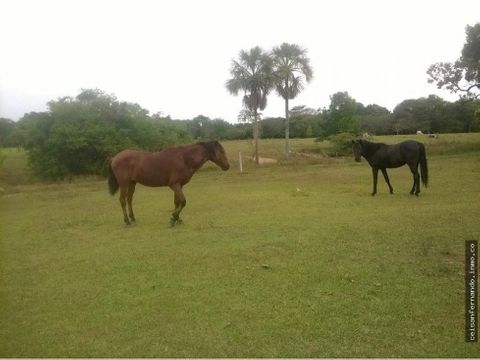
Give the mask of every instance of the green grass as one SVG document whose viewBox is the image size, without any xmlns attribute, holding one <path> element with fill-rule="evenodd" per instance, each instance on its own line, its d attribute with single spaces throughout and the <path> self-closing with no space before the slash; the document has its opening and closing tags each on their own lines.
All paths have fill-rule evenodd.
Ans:
<svg viewBox="0 0 480 360">
<path fill-rule="evenodd" d="M 0 149 L 0 186 L 5 186 L 10 187 L 16 185 L 21 185 L 28 184 L 34 181 L 33 177 L 28 168 L 28 160 L 24 150 L 15 148 Z"/>
<path fill-rule="evenodd" d="M 436 138 L 431 138 L 427 135 L 408 135 L 386 136 L 382 136 L 374 137 L 374 141 L 383 142 L 389 144 L 399 142 L 403 140 L 410 139 L 416 140 L 425 143 L 428 155 L 444 155 L 459 154 L 469 152 L 480 152 L 480 133 L 461 133 L 459 134 L 438 134 Z"/>
<path fill-rule="evenodd" d="M 480 152 L 469 149 L 458 153 L 453 147 L 445 155 L 433 150 L 429 160 L 431 186 L 417 198 L 410 196 L 411 176 L 406 166 L 389 172 L 396 195 L 390 195 L 382 179 L 378 195 L 371 198 L 371 171 L 366 162 L 354 163 L 352 159 L 297 158 L 293 163 L 257 167 L 247 160 L 243 175 L 233 166 L 227 173 L 210 166 L 196 174 L 185 190 L 187 206 L 182 214 L 185 224 L 170 229 L 168 215 L 174 204 L 170 189 L 137 187 L 134 202 L 138 223 L 133 227 L 124 227 L 118 200 L 107 195 L 105 180 L 81 179 L 70 183 L 7 185 L 1 200 L 0 285 L 0 357 L 479 357 L 479 345 L 464 343 L 464 240 L 480 238 Z M 224 143 L 233 164 L 239 151 L 247 153 L 252 149 L 249 140 Z M 281 157 L 282 140 L 261 141 L 262 156 Z M 315 152 L 322 145 L 307 139 L 293 141 L 293 148 Z M 21 157 L 12 159 L 8 153 L 3 166 L 22 163 Z M 474 145 L 480 142 L 478 133 Z"/>
</svg>

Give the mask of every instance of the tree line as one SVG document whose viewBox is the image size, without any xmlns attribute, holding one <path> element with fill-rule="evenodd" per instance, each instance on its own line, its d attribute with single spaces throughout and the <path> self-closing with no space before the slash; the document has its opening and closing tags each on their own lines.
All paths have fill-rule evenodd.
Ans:
<svg viewBox="0 0 480 360">
<path fill-rule="evenodd" d="M 251 122 L 240 121 L 236 123 L 231 123 L 218 118 L 212 119 L 204 115 L 199 115 L 192 119 L 184 120 L 175 120 L 160 114 L 149 115 L 147 110 L 136 104 L 118 101 L 115 97 L 97 89 L 83 90 L 76 98 L 66 97 L 48 103 L 49 111 L 27 113 L 18 122 L 0 117 L 0 147 L 23 147 L 27 149 L 34 147 L 45 137 L 62 132 L 71 135 L 77 134 L 86 141 L 84 131 L 103 132 L 106 137 L 112 131 L 112 142 L 124 146 L 137 147 L 149 150 L 159 149 L 164 146 L 206 139 L 229 140 L 252 138 L 254 129 Z M 435 95 L 414 99 L 404 100 L 391 111 L 386 108 L 376 104 L 365 105 L 357 101 L 346 92 L 338 92 L 330 96 L 330 107 L 315 109 L 302 105 L 293 107 L 289 112 L 290 124 L 290 137 L 295 138 L 327 138 L 332 135 L 345 132 L 357 135 L 364 133 L 376 135 L 412 134 L 421 131 L 425 133 L 452 133 L 480 131 L 480 100 L 472 100 L 460 99 L 454 102 L 449 102 Z M 262 138 L 283 138 L 285 134 L 285 117 L 269 117 L 259 121 L 259 132 Z"/>
<path fill-rule="evenodd" d="M 480 23 L 466 28 L 466 41 L 460 57 L 455 63 L 435 63 L 427 71 L 428 81 L 452 92 L 462 94 L 456 102 L 450 102 L 434 95 L 423 98 L 404 100 L 391 111 L 377 104 L 364 105 L 345 92 L 338 92 L 330 96 L 330 106 L 318 109 L 299 106 L 289 109 L 289 100 L 294 99 L 313 75 L 305 50 L 294 44 L 283 44 L 267 53 L 258 47 L 240 53 L 238 60 L 232 60 L 231 77 L 226 83 L 227 90 L 235 95 L 243 92 L 244 109 L 239 114 L 239 123 L 232 124 L 222 119 L 211 119 L 203 115 L 187 120 L 176 120 L 158 113 L 152 115 L 138 104 L 120 101 L 115 96 L 98 89 L 84 89 L 75 97 L 69 96 L 50 101 L 46 112 L 32 112 L 24 115 L 18 122 L 0 118 L 0 147 L 22 147 L 27 150 L 34 174 L 47 179 L 58 179 L 69 175 L 102 173 L 109 158 L 121 149 L 132 148 L 154 151 L 172 145 L 207 139 L 241 139 L 254 138 L 256 144 L 259 138 L 286 138 L 286 156 L 289 152 L 288 141 L 290 137 L 300 138 L 341 139 L 366 133 L 373 134 L 407 134 L 421 131 L 425 133 L 462 132 L 480 131 Z M 274 89 L 285 101 L 285 117 L 261 119 L 259 111 L 265 109 L 269 92 Z"/>
<path fill-rule="evenodd" d="M 122 148 L 139 148 L 153 151 L 172 145 L 207 139 L 228 140 L 253 138 L 254 124 L 250 122 L 230 123 L 221 119 L 211 119 L 203 114 L 188 120 L 175 120 L 160 114 L 149 115 L 148 111 L 137 104 L 119 101 L 116 97 L 97 89 L 86 89 L 75 97 L 66 97 L 48 102 L 48 111 L 27 113 L 17 122 L 7 119 L 0 119 L 0 147 L 23 147 L 28 151 L 34 169 L 40 176 L 55 178 L 69 174 L 98 173 L 103 166 L 104 159 Z M 338 133 L 350 133 L 357 135 L 364 133 L 381 135 L 396 134 L 412 134 L 419 130 L 425 133 L 447 133 L 480 131 L 480 100 L 462 99 L 450 102 L 434 95 L 423 98 L 406 100 L 397 105 L 393 111 L 376 104 L 365 105 L 357 101 L 346 92 L 338 92 L 330 96 L 330 107 L 319 109 L 297 106 L 289 110 L 290 126 L 290 138 L 316 138 L 325 139 Z M 285 117 L 259 119 L 259 135 L 263 138 L 285 138 Z"/>
</svg>

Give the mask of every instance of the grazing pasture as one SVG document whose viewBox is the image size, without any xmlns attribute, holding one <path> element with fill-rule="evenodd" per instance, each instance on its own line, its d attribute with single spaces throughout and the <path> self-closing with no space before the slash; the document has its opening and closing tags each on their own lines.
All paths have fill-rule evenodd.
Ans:
<svg viewBox="0 0 480 360">
<path fill-rule="evenodd" d="M 182 214 L 184 224 L 171 228 L 168 219 L 174 203 L 170 189 L 137 186 L 134 203 L 138 224 L 127 228 L 120 217 L 118 198 L 109 196 L 105 179 L 77 178 L 58 183 L 39 183 L 29 177 L 23 152 L 7 149 L 0 180 L 3 192 L 0 198 L 1 241 L 0 248 L 0 357 L 479 357 L 479 345 L 464 343 L 464 240 L 480 239 L 480 134 L 459 134 L 430 139 L 426 134 L 409 137 L 426 143 L 430 181 L 419 197 L 410 196 L 411 174 L 407 167 L 389 170 L 395 194 L 390 196 L 386 183 L 380 182 L 378 195 L 371 197 L 371 168 L 365 161 L 356 164 L 353 158 L 325 158 L 321 153 L 330 145 L 310 139 L 292 140 L 293 160 L 288 164 L 280 163 L 258 167 L 246 160 L 243 175 L 238 172 L 238 150 L 251 157 L 251 141 L 222 142 L 230 161 L 231 169 L 225 173 L 212 164 L 200 170 L 183 190 L 190 201 Z M 261 140 L 260 156 L 280 159 L 284 143 L 280 140 Z M 374 137 L 374 141 L 396 143 L 408 137 Z"/>
</svg>

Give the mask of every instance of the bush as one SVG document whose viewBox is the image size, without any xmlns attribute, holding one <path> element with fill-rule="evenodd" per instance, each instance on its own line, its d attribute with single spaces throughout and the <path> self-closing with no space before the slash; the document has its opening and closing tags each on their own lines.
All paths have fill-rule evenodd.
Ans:
<svg viewBox="0 0 480 360">
<path fill-rule="evenodd" d="M 107 95 L 98 90 L 85 90 L 75 98 L 63 98 L 49 103 L 50 112 L 28 114 L 19 122 L 17 133 L 27 151 L 34 174 L 44 179 L 61 179 L 69 175 L 92 174 L 103 174 L 110 158 L 122 149 L 129 148 L 139 148 L 151 151 L 159 150 L 164 147 L 190 140 L 185 127 L 157 117 L 148 117 L 148 112 L 136 104 L 118 102 L 113 96 Z"/>
<path fill-rule="evenodd" d="M 332 143 L 333 147 L 331 155 L 336 156 L 343 156 L 352 154 L 352 140 L 354 140 L 358 137 L 354 134 L 345 132 L 337 134 L 329 136 L 328 140 Z"/>
<path fill-rule="evenodd" d="M 0 168 L 1 170 L 4 161 L 6 157 L 2 152 L 0 149 Z"/>
</svg>

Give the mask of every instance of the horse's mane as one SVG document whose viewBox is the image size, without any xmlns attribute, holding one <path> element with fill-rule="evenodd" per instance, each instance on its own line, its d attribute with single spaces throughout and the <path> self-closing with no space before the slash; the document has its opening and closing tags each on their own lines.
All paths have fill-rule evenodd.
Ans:
<svg viewBox="0 0 480 360">
<path fill-rule="evenodd" d="M 214 155 L 215 153 L 215 151 L 219 144 L 218 141 L 209 141 L 207 142 L 197 142 L 197 145 L 199 145 L 203 146 L 209 155 Z"/>
<path fill-rule="evenodd" d="M 367 144 L 367 146 L 377 146 L 377 147 L 381 146 L 385 146 L 388 145 L 384 143 L 380 143 L 372 142 L 367 140 L 361 139 L 363 140 L 360 140 L 362 144 Z"/>
<path fill-rule="evenodd" d="M 365 140 L 361 139 L 360 142 L 364 151 L 365 155 L 368 156 L 372 154 L 378 150 L 379 148 L 387 146 L 389 146 L 384 143 L 378 143 L 372 142 Z"/>
</svg>

